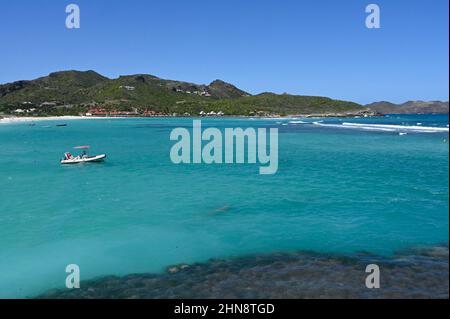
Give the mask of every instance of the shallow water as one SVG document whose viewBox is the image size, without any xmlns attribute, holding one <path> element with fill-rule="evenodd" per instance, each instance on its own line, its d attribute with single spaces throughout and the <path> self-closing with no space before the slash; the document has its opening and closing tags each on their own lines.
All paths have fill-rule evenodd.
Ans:
<svg viewBox="0 0 450 319">
<path fill-rule="evenodd" d="M 401 252 L 389 257 L 383 257 L 364 254 L 351 255 L 347 256 L 306 252 L 263 254 L 230 259 L 217 259 L 191 265 L 184 264 L 168 267 L 167 272 L 162 274 L 131 274 L 123 277 L 113 276 L 106 276 L 82 282 L 80 289 L 60 289 L 50 290 L 37 298 L 109 299 L 107 298 L 134 299 L 175 298 L 183 299 L 190 298 L 262 299 L 335 298 L 390 298 L 449 299 L 449 253 L 448 246 L 442 245 Z M 380 271 L 379 289 L 368 289 L 365 283 L 367 274 L 366 266 L 376 264 Z"/>
<path fill-rule="evenodd" d="M 156 119 L 70 120 L 67 127 L 56 127 L 57 122 L 36 122 L 34 127 L 25 123 L 0 125 L 0 297 L 32 296 L 53 288 L 63 287 L 65 280 L 65 265 L 75 263 L 80 266 L 82 280 L 103 275 L 122 275 L 130 273 L 159 273 L 172 264 L 202 262 L 212 258 L 237 257 L 252 254 L 308 250 L 319 252 L 347 254 L 362 251 L 387 256 L 399 249 L 448 242 L 449 179 L 448 132 L 432 132 L 408 131 L 406 135 L 399 135 L 400 131 L 381 131 L 316 125 L 312 123 L 340 125 L 344 122 L 448 128 L 448 116 L 392 116 L 387 117 L 354 119 L 204 119 L 203 126 L 228 127 L 279 127 L 279 168 L 276 175 L 258 175 L 258 165 L 241 164 L 229 165 L 175 165 L 170 161 L 169 152 L 173 143 L 169 139 L 170 129 L 181 126 L 190 127 L 193 120 L 176 118 Z M 104 164 L 61 166 L 59 160 L 73 145 L 91 145 L 93 153 L 105 153 L 109 156 Z"/>
</svg>

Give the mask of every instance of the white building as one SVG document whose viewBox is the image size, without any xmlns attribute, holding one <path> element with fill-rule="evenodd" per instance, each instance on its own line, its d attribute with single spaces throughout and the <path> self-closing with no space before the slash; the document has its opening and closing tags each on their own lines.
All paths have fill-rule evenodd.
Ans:
<svg viewBox="0 0 450 319">
<path fill-rule="evenodd" d="M 57 103 L 55 102 L 44 102 L 40 104 L 40 106 L 44 107 L 48 106 L 46 107 L 53 107 L 57 105 Z"/>
<path fill-rule="evenodd" d="M 133 86 L 121 86 L 118 88 L 123 88 L 127 90 L 131 91 L 135 90 L 135 87 Z"/>
</svg>

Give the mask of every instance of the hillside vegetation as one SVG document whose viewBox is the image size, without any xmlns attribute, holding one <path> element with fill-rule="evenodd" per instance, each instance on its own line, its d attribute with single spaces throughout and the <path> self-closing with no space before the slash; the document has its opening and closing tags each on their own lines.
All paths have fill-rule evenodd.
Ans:
<svg viewBox="0 0 450 319">
<path fill-rule="evenodd" d="M 52 73 L 47 76 L 28 81 L 21 81 L 0 85 L 0 112 L 9 113 L 17 113 L 18 109 L 43 115 L 58 114 L 78 114 L 93 108 L 100 108 L 108 110 L 132 111 L 139 113 L 150 110 L 167 114 L 189 114 L 196 115 L 200 112 L 221 111 L 227 115 L 272 114 L 312 114 L 358 112 L 365 109 L 360 105 L 352 102 L 334 100 L 326 97 L 300 96 L 285 94 L 264 93 L 253 96 L 229 83 L 217 79 L 208 85 L 201 85 L 187 82 L 162 79 L 151 75 L 141 74 L 125 76 L 121 76 L 116 79 L 110 79 L 92 71 L 63 71 Z"/>
</svg>

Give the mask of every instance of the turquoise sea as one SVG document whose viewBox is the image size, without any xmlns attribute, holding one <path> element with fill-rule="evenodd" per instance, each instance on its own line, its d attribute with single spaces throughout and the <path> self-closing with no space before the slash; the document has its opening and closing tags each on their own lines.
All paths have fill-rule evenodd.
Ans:
<svg viewBox="0 0 450 319">
<path fill-rule="evenodd" d="M 446 244 L 449 239 L 449 170 L 448 115 L 391 115 L 378 118 L 340 119 L 332 118 L 266 119 L 232 118 L 202 119 L 203 127 L 277 127 L 279 131 L 279 167 L 276 175 L 258 175 L 258 164 L 225 164 L 221 165 L 189 164 L 174 165 L 168 154 L 174 142 L 169 140 L 170 131 L 177 127 L 192 127 L 192 119 L 185 118 L 107 119 L 36 121 L 32 127 L 28 123 L 0 124 L 0 298 L 35 296 L 52 288 L 64 288 L 66 265 L 75 263 L 80 266 L 82 280 L 110 274 L 122 275 L 132 273 L 162 273 L 167 266 L 180 263 L 204 262 L 212 258 L 228 258 L 263 253 L 301 251 L 350 254 L 363 251 L 384 256 L 388 256 L 399 250 L 425 245 Z M 63 166 L 58 163 L 65 151 L 73 151 L 75 145 L 91 145 L 91 153 L 107 153 L 106 163 Z M 343 121 L 365 125 L 342 125 Z M 67 127 L 56 127 L 64 122 Z"/>
</svg>

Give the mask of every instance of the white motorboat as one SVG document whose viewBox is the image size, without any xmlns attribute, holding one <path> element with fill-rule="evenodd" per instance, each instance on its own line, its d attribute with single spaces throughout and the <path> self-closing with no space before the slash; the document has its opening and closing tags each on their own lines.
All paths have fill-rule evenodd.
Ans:
<svg viewBox="0 0 450 319">
<path fill-rule="evenodd" d="M 89 146 L 78 146 L 74 148 L 77 149 L 82 149 L 83 151 L 82 155 L 74 156 L 68 152 L 64 153 L 64 158 L 59 162 L 62 164 L 76 164 L 80 163 L 97 162 L 102 162 L 106 158 L 106 154 L 102 154 L 94 156 L 90 156 L 88 155 L 86 150 L 89 149 Z"/>
</svg>

